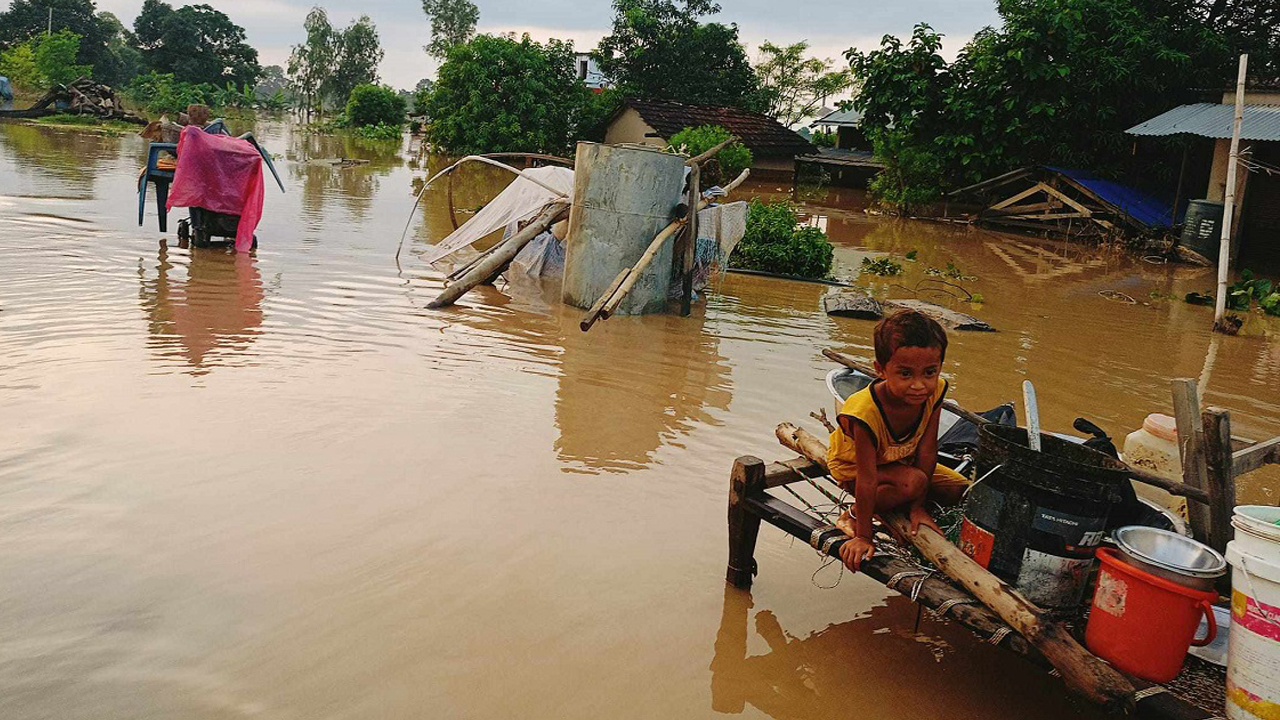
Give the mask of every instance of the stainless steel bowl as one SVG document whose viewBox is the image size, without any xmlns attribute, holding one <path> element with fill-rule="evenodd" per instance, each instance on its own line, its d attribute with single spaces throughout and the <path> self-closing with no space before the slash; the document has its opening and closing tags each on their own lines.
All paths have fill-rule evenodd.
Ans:
<svg viewBox="0 0 1280 720">
<path fill-rule="evenodd" d="M 1184 586 L 1204 590 L 1212 590 L 1216 579 L 1226 573 L 1227 561 L 1215 550 L 1192 539 L 1173 532 L 1142 526 L 1126 526 L 1113 531 L 1113 538 L 1123 559 L 1130 564 L 1152 574 Z"/>
</svg>

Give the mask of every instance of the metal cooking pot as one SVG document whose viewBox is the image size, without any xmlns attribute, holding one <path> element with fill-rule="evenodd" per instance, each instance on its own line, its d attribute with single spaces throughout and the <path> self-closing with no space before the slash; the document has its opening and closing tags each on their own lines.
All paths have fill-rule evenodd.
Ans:
<svg viewBox="0 0 1280 720">
<path fill-rule="evenodd" d="M 1213 590 L 1216 580 L 1227 572 L 1227 564 L 1223 556 L 1213 549 L 1201 543 L 1174 532 L 1143 526 L 1125 526 L 1115 530 L 1112 536 L 1123 559 L 1129 564 L 1159 577 L 1184 586 L 1202 590 Z"/>
</svg>

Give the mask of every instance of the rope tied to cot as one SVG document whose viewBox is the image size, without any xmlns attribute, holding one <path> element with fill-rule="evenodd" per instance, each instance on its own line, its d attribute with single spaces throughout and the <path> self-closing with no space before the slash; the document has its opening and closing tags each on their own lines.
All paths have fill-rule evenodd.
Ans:
<svg viewBox="0 0 1280 720">
<path fill-rule="evenodd" d="M 903 592 L 897 586 L 902 580 L 913 577 L 919 578 L 911 589 L 908 595 L 911 601 L 916 602 L 920 591 L 925 581 L 934 574 L 934 570 L 920 569 L 899 572 L 891 577 L 886 584 L 889 588 Z"/>
</svg>

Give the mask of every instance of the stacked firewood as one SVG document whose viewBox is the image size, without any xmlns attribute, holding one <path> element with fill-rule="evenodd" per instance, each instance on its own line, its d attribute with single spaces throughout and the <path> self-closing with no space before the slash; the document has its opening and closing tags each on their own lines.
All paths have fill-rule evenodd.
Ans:
<svg viewBox="0 0 1280 720">
<path fill-rule="evenodd" d="M 81 76 L 77 80 L 65 85 L 56 85 L 27 110 L 11 111 L 4 114 L 14 117 L 40 117 L 57 113 L 64 113 L 82 115 L 91 115 L 104 119 L 114 119 L 146 125 L 146 120 L 130 113 L 125 110 L 123 104 L 111 87 Z"/>
</svg>

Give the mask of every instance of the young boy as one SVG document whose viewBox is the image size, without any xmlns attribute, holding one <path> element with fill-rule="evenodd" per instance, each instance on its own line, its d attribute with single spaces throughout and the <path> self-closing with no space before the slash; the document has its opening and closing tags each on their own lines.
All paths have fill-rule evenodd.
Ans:
<svg viewBox="0 0 1280 720">
<path fill-rule="evenodd" d="M 875 513 L 906 508 L 913 534 L 922 523 L 942 533 L 924 506 L 927 499 L 946 505 L 959 503 L 968 482 L 962 475 L 936 463 L 939 418 L 948 383 L 939 376 L 947 345 L 946 333 L 936 321 L 916 311 L 902 310 L 882 319 L 874 329 L 875 367 L 879 379 L 847 399 L 837 418 L 838 429 L 831 434 L 828 461 L 830 473 L 846 490 L 853 484 L 855 519 L 846 511 L 835 524 L 852 538 L 841 547 L 841 558 L 855 572 L 874 552 L 872 518 Z"/>
</svg>

